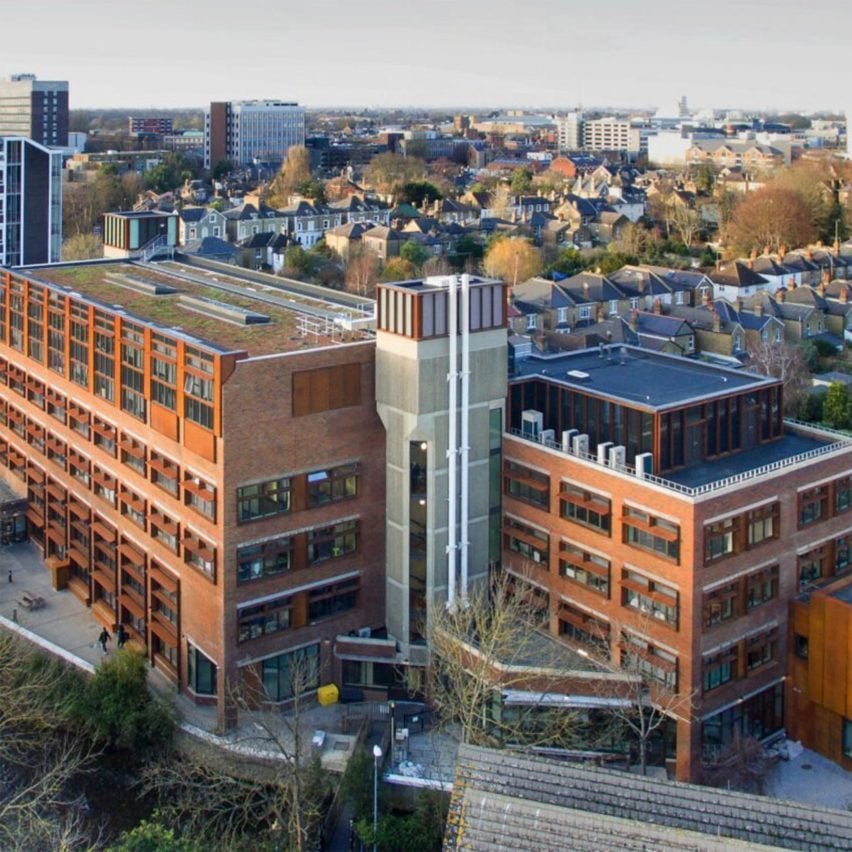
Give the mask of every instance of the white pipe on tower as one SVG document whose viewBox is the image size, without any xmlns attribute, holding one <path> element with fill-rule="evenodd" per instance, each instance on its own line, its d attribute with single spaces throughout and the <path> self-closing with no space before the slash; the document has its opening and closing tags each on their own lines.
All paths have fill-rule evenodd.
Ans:
<svg viewBox="0 0 852 852">
<path fill-rule="evenodd" d="M 470 276 L 464 273 L 461 277 L 461 338 L 462 346 L 461 385 L 461 440 L 460 455 L 461 477 L 460 536 L 461 562 L 460 595 L 463 602 L 467 599 L 469 549 L 468 527 L 469 521 L 469 462 L 470 390 L 469 386 L 470 368 Z"/>
<path fill-rule="evenodd" d="M 449 427 L 447 457 L 448 461 L 448 543 L 447 547 L 448 583 L 448 606 L 454 605 L 456 593 L 457 513 L 456 501 L 458 440 L 457 435 L 458 379 L 457 367 L 458 347 L 458 288 L 456 275 L 448 277 L 448 300 L 449 368 L 447 378 L 449 385 L 449 402 L 448 407 Z"/>
</svg>

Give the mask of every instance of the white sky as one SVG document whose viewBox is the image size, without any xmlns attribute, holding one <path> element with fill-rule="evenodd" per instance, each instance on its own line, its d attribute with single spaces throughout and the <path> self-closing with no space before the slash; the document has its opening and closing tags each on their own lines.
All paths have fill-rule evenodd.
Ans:
<svg viewBox="0 0 852 852">
<path fill-rule="evenodd" d="M 0 76 L 29 71 L 44 79 L 69 79 L 72 107 L 201 107 L 212 100 L 265 97 L 297 100 L 304 105 L 550 106 L 567 108 L 576 105 L 670 106 L 684 93 L 692 106 L 839 110 L 852 106 L 852 0 L 457 0 L 202 0 L 0 0 L 0 27 L 3 33 Z"/>
</svg>

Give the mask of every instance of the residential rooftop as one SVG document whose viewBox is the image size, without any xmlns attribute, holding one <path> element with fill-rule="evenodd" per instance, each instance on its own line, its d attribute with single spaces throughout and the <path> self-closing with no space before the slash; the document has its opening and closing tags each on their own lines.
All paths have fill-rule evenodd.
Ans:
<svg viewBox="0 0 852 852">
<path fill-rule="evenodd" d="M 651 411 L 660 411 L 751 389 L 756 389 L 775 384 L 777 380 L 743 371 L 711 365 L 696 360 L 654 352 L 627 345 L 612 344 L 565 354 L 547 355 L 534 353 L 515 361 L 511 384 L 533 378 L 541 378 L 582 392 Z"/>
<path fill-rule="evenodd" d="M 178 336 L 223 352 L 246 351 L 250 356 L 276 354 L 361 339 L 362 333 L 351 329 L 364 326 L 372 315 L 372 301 L 365 299 L 356 299 L 348 294 L 219 265 L 193 265 L 177 261 L 142 263 L 129 260 L 59 264 L 16 269 L 16 273 L 36 282 L 57 288 L 111 311 L 124 311 L 128 316 L 169 330 Z"/>
</svg>

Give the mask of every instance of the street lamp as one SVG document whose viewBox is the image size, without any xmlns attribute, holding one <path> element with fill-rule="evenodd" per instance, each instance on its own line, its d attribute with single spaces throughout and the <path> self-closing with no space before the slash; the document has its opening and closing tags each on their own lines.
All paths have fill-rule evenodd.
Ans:
<svg viewBox="0 0 852 852">
<path fill-rule="evenodd" d="M 374 786 L 373 809 L 373 850 L 376 852 L 377 846 L 376 840 L 377 836 L 378 814 L 378 771 L 383 752 L 380 746 L 376 744 L 373 746 L 374 768 Z"/>
</svg>

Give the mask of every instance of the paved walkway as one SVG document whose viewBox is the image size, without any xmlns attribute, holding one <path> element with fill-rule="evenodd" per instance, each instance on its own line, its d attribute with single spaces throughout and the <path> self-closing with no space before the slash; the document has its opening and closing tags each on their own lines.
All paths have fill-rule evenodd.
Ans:
<svg viewBox="0 0 852 852">
<path fill-rule="evenodd" d="M 105 656 L 97 642 L 102 627 L 92 618 L 90 610 L 69 591 L 55 591 L 51 586 L 50 575 L 35 547 L 28 543 L 0 547 L 0 626 L 19 635 L 90 674 Z M 149 685 L 157 692 L 173 701 L 179 717 L 181 730 L 199 741 L 242 757 L 269 760 L 286 760 L 294 748 L 293 716 L 274 712 L 242 712 L 236 730 L 226 735 L 219 735 L 215 707 L 199 706 L 177 691 L 174 684 L 153 667 L 149 674 Z M 305 753 L 319 752 L 323 766 L 330 771 L 342 772 L 354 750 L 359 733 L 381 714 L 382 705 L 369 704 L 320 706 L 310 699 L 302 706 L 300 727 Z M 29 611 L 21 602 L 24 591 L 43 599 L 44 606 Z M 311 741 L 317 730 L 325 733 L 321 747 L 312 746 Z M 116 649 L 114 636 L 108 647 L 111 654 Z"/>
</svg>

